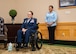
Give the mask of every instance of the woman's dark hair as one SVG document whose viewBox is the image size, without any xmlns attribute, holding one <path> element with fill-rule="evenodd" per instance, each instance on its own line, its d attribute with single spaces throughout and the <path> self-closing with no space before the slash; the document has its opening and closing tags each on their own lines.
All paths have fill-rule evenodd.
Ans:
<svg viewBox="0 0 76 54">
<path fill-rule="evenodd" d="M 53 8 L 53 5 L 50 5 L 48 6 Z"/>
<path fill-rule="evenodd" d="M 28 11 L 31 12 L 32 16 L 33 15 L 33 11 Z"/>
</svg>

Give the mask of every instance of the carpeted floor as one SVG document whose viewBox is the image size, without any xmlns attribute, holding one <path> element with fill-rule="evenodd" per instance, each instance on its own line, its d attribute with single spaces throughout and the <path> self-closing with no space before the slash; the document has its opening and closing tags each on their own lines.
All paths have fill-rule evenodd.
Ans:
<svg viewBox="0 0 76 54">
<path fill-rule="evenodd" d="M 42 49 L 34 51 L 30 51 L 30 49 L 19 49 L 21 50 L 17 52 L 13 46 L 13 51 L 9 52 L 8 50 L 3 49 L 3 45 L 1 43 L 0 45 L 0 54 L 76 54 L 76 47 L 74 46 L 62 45 L 55 45 L 57 44 L 53 45 L 43 44 L 43 45 Z"/>
</svg>

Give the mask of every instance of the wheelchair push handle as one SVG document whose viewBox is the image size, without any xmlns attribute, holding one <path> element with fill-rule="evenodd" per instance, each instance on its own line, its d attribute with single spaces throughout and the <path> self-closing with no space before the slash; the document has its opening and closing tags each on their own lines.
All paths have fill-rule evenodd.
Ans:
<svg viewBox="0 0 76 54">
<path fill-rule="evenodd" d="M 36 24 L 39 25 L 39 23 Z"/>
<path fill-rule="evenodd" d="M 39 27 L 39 25 L 38 27 L 39 23 L 36 24 L 36 29 L 40 28 Z"/>
</svg>

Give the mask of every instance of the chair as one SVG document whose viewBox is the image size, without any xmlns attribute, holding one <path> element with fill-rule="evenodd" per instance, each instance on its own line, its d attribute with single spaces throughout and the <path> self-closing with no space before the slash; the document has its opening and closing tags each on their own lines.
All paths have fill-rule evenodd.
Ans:
<svg viewBox="0 0 76 54">
<path fill-rule="evenodd" d="M 8 29 L 7 28 L 4 24 L 4 20 L 1 16 L 0 18 L 0 41 L 4 41 L 4 48 L 8 47 L 7 46 L 7 33 Z"/>
</svg>

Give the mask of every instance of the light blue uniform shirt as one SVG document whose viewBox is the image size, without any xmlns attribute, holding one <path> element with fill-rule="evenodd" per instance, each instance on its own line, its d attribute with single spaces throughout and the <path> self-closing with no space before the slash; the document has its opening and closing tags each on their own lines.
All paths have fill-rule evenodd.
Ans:
<svg viewBox="0 0 76 54">
<path fill-rule="evenodd" d="M 50 12 L 52 13 L 48 12 L 46 15 L 45 22 L 49 23 L 54 22 L 51 26 L 56 26 L 57 24 L 56 25 L 57 17 L 57 13 L 54 11 Z"/>
</svg>

